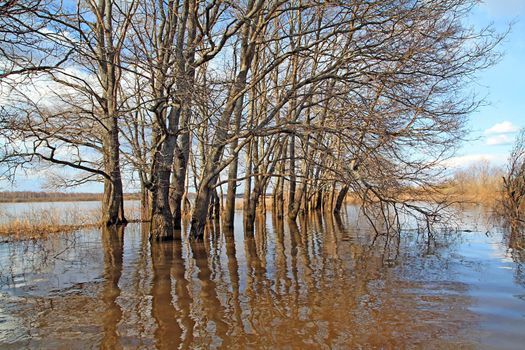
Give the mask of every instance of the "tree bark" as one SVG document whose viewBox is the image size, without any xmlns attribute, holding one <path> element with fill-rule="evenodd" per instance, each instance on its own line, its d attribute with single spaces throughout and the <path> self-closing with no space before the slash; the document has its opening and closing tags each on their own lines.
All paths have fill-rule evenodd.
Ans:
<svg viewBox="0 0 525 350">
<path fill-rule="evenodd" d="M 344 202 L 345 197 L 349 190 L 349 186 L 347 185 L 346 185 L 342 187 L 337 196 L 333 210 L 334 213 L 336 214 L 340 213 L 340 211 Z"/>
<path fill-rule="evenodd" d="M 228 185 L 225 205 L 224 212 L 224 222 L 225 227 L 233 227 L 234 222 L 235 208 L 236 193 L 237 185 L 238 161 L 238 157 L 236 157 L 229 166 L 228 173 Z M 236 109 L 234 113 L 235 117 L 235 133 L 239 132 L 241 119 L 244 100 L 242 95 L 237 102 Z M 238 140 L 239 139 L 235 138 L 230 145 L 231 153 L 233 153 L 238 146 Z"/>
<path fill-rule="evenodd" d="M 127 222 L 124 213 L 124 199 L 119 160 L 119 151 L 118 132 L 114 128 L 112 132 L 105 140 L 104 148 L 105 162 L 105 171 L 110 175 L 110 179 L 104 179 L 104 190 L 102 208 L 102 218 L 103 224 L 107 226 L 123 224 Z M 114 120 L 114 124 L 116 124 L 116 120 Z"/>
</svg>

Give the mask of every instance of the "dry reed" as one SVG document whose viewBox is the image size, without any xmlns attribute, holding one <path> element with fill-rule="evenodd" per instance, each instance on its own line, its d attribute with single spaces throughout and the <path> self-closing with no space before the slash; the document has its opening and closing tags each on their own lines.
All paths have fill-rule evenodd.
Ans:
<svg viewBox="0 0 525 350">
<path fill-rule="evenodd" d="M 0 212 L 0 236 L 8 237 L 12 240 L 33 239 L 44 237 L 49 234 L 68 233 L 87 228 L 97 228 L 101 226 L 100 221 L 101 213 L 99 208 L 91 209 L 80 209 L 76 207 L 68 207 L 64 208 L 32 209 L 19 214 L 9 214 L 4 212 Z M 135 207 L 131 207 L 126 210 L 126 216 L 129 222 L 135 222 L 140 221 L 140 208 Z"/>
</svg>

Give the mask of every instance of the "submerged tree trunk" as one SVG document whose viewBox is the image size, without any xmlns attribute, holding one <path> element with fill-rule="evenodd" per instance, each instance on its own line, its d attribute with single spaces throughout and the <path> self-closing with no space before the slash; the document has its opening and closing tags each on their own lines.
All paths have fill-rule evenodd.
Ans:
<svg viewBox="0 0 525 350">
<path fill-rule="evenodd" d="M 166 138 L 160 150 L 156 152 L 154 159 L 154 166 L 152 170 L 153 176 L 152 199 L 151 230 L 151 238 L 157 240 L 168 240 L 174 238 L 173 218 L 170 205 L 170 185 L 171 169 L 173 162 L 176 139 L 175 134 L 169 134 Z M 180 116 L 180 108 L 173 107 L 170 111 L 168 119 L 169 121 L 169 129 L 174 130 L 177 128 Z"/>
<path fill-rule="evenodd" d="M 213 189 L 208 182 L 208 184 L 199 186 L 199 190 L 195 199 L 195 203 L 192 214 L 191 222 L 190 235 L 194 238 L 198 239 L 202 239 L 204 235 L 204 231 L 207 219 L 210 201 Z"/>
<path fill-rule="evenodd" d="M 346 185 L 342 187 L 337 196 L 333 210 L 334 213 L 336 214 L 340 213 L 340 211 L 344 202 L 346 196 L 349 190 L 349 186 L 347 185 Z"/>
<path fill-rule="evenodd" d="M 103 115 L 102 121 L 104 125 L 103 148 L 104 163 L 105 173 L 110 176 L 104 180 L 104 192 L 102 209 L 103 211 L 102 216 L 103 223 L 108 226 L 118 224 L 127 223 L 124 214 L 124 202 L 122 181 L 121 177 L 120 160 L 119 128 L 118 123 L 119 118 L 117 96 L 120 83 L 119 58 L 115 46 L 114 48 L 112 27 L 113 5 L 111 1 L 98 3 L 100 15 L 96 24 L 98 65 L 103 93 Z"/>
<path fill-rule="evenodd" d="M 102 209 L 102 220 L 104 225 L 108 226 L 126 223 L 124 212 L 124 201 L 123 190 L 119 160 L 119 151 L 118 132 L 114 131 L 105 141 L 105 163 L 106 173 L 108 173 L 111 178 L 105 178 L 104 183 L 104 189 Z"/>
<path fill-rule="evenodd" d="M 167 124 L 163 134 L 164 139 L 159 149 L 155 152 L 153 161 L 152 174 L 152 204 L 151 227 L 151 238 L 157 240 L 168 240 L 174 238 L 174 226 L 173 217 L 170 204 L 170 188 L 171 174 L 177 141 L 177 133 L 179 128 L 182 110 L 189 103 L 185 100 L 189 88 L 187 84 L 185 73 L 187 71 L 187 67 L 183 52 L 185 40 L 191 40 L 191 34 L 186 39 L 187 29 L 187 25 L 190 9 L 190 1 L 184 1 L 182 12 L 178 14 L 180 16 L 178 21 L 177 38 L 175 42 L 175 55 L 177 59 L 177 66 L 176 89 L 175 96 L 163 96 L 165 86 L 159 87 L 160 96 L 159 101 L 167 100 L 157 107 L 161 110 L 156 111 L 156 117 L 160 125 Z M 168 108 L 168 97 L 172 98 L 171 108 L 166 112 Z M 165 45 L 173 45 L 170 40 Z"/>
</svg>

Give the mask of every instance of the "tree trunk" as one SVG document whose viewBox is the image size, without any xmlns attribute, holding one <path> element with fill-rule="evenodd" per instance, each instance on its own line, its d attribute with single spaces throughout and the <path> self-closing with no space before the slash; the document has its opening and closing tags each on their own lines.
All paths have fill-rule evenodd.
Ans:
<svg viewBox="0 0 525 350">
<path fill-rule="evenodd" d="M 188 162 L 190 147 L 190 140 L 188 127 L 189 115 L 189 108 L 183 115 L 181 122 L 181 127 L 182 132 L 180 138 L 180 145 L 175 147 L 175 159 L 173 167 L 173 188 L 171 197 L 172 201 L 171 209 L 173 213 L 173 224 L 175 229 L 181 229 L 182 216 L 183 210 L 183 203 L 185 191 L 185 184 Z"/>
<path fill-rule="evenodd" d="M 150 229 L 151 239 L 158 240 L 168 240 L 173 239 L 173 217 L 170 208 L 170 200 L 169 196 L 170 190 L 171 163 L 173 158 L 174 139 L 165 140 L 160 152 L 155 155 L 156 165 L 153 169 L 154 178 L 152 190 L 151 213 L 151 224 Z"/>
<path fill-rule="evenodd" d="M 347 185 L 345 185 L 339 192 L 337 196 L 333 210 L 334 213 L 336 214 L 340 213 L 340 211 L 344 202 L 345 197 L 349 190 L 349 186 Z"/>
<path fill-rule="evenodd" d="M 107 226 L 122 224 L 126 223 L 124 212 L 124 201 L 123 190 L 120 167 L 120 146 L 118 138 L 118 133 L 117 116 L 111 115 L 106 118 L 107 121 L 106 125 L 108 132 L 103 142 L 105 165 L 105 171 L 110 178 L 104 178 L 104 191 L 102 209 L 102 223 Z M 109 107 L 112 104 L 108 103 Z"/>
<path fill-rule="evenodd" d="M 179 144 L 175 146 L 175 158 L 173 166 L 173 184 L 172 203 L 173 223 L 175 229 L 181 229 L 182 223 L 183 202 L 185 195 L 185 186 L 191 143 L 189 125 L 191 118 L 192 111 L 189 104 L 185 103 L 181 114 Z M 185 69 L 186 72 L 183 85 L 185 87 L 186 99 L 191 100 L 191 95 L 190 90 L 193 86 L 195 81 L 195 69 L 194 65 L 195 59 L 195 47 L 192 47 L 191 51 L 188 55 L 187 62 Z M 195 40 L 196 34 L 196 19 L 194 15 L 191 15 L 189 19 L 188 38 L 188 42 L 191 46 Z M 192 13 L 196 12 L 197 3 L 193 1 L 191 6 L 192 8 Z"/>
<path fill-rule="evenodd" d="M 181 116 L 183 109 L 188 108 L 186 99 L 190 88 L 187 83 L 188 68 L 184 56 L 183 51 L 185 40 L 191 40 L 192 33 L 187 31 L 192 29 L 187 27 L 187 23 L 190 11 L 190 1 L 184 1 L 182 12 L 178 23 L 177 36 L 175 43 L 175 51 L 178 64 L 177 68 L 180 75 L 176 77 L 176 87 L 177 91 L 170 101 L 172 105 L 167 116 L 167 129 L 163 133 L 164 140 L 154 156 L 152 171 L 152 204 L 151 227 L 151 238 L 157 240 L 168 240 L 174 238 L 174 226 L 170 203 L 170 183 L 174 157 Z M 168 107 L 168 103 L 161 103 L 158 108 L 161 110 L 156 111 L 156 119 L 164 123 L 166 111 Z M 168 96 L 161 95 L 159 100 L 166 99 Z M 163 87 L 158 90 L 164 94 Z M 192 41 L 187 44 L 192 45 Z M 190 18 L 190 22 L 194 21 Z"/>
<path fill-rule="evenodd" d="M 191 225 L 190 232 L 191 237 L 195 239 L 202 239 L 204 235 L 204 231 L 207 219 L 211 194 L 213 190 L 209 184 L 199 186 L 199 190 L 195 199 L 195 204 L 193 209 L 192 216 L 190 224 Z"/>
<path fill-rule="evenodd" d="M 117 91 L 119 84 L 119 76 L 116 56 L 111 29 L 112 23 L 112 2 L 100 2 L 99 5 L 103 17 L 97 22 L 98 36 L 97 35 L 99 67 L 103 90 L 103 110 L 104 108 L 103 120 L 105 128 L 105 134 L 103 138 L 103 151 L 105 172 L 110 176 L 104 180 L 104 190 L 102 210 L 102 222 L 107 226 L 118 224 L 126 223 L 124 212 L 124 201 L 120 167 L 120 151 L 117 102 Z"/>
<path fill-rule="evenodd" d="M 296 182 L 295 167 L 295 138 L 292 134 L 290 138 L 289 151 L 289 169 L 290 179 L 289 183 L 288 204 L 288 212 L 293 211 L 293 207 L 295 202 Z"/>
<path fill-rule="evenodd" d="M 322 188 L 317 191 L 316 196 L 315 210 L 321 210 L 323 206 L 323 200 L 324 192 L 322 189 Z"/>
<path fill-rule="evenodd" d="M 155 240 L 169 240 L 174 238 L 174 233 L 173 218 L 170 206 L 170 185 L 171 169 L 173 162 L 176 141 L 176 136 L 173 132 L 165 136 L 166 138 L 159 151 L 155 153 L 154 164 L 152 171 L 153 177 L 152 196 L 151 233 L 151 238 Z M 179 122 L 180 114 L 180 108 L 174 106 L 170 111 L 168 118 L 170 130 L 176 130 Z"/>
<path fill-rule="evenodd" d="M 151 207 L 150 202 L 151 200 L 149 192 L 147 189 L 145 184 L 141 180 L 141 190 L 140 194 L 141 208 L 141 221 L 145 222 L 150 220 L 150 216 L 151 212 L 150 207 Z"/>
<path fill-rule="evenodd" d="M 206 158 L 204 169 L 195 204 L 191 221 L 191 227 L 190 232 L 192 237 L 198 239 L 203 238 L 207 214 L 212 191 L 220 172 L 218 170 L 224 149 L 224 143 L 228 138 L 228 126 L 230 125 L 231 117 L 234 112 L 243 90 L 246 86 L 248 73 L 254 54 L 256 43 L 250 40 L 250 26 L 246 24 L 243 29 L 242 37 L 240 63 L 240 68 L 237 74 L 232 88 L 229 92 L 228 100 L 217 124 L 214 137 L 216 144 L 210 146 L 210 151 Z M 253 1 L 250 1 L 248 5 L 250 11 L 253 7 Z"/>
<path fill-rule="evenodd" d="M 225 206 L 224 211 L 224 223 L 225 227 L 233 227 L 234 222 L 237 181 L 236 181 L 238 169 L 238 157 L 236 157 L 229 166 L 228 173 L 228 185 Z M 244 100 L 242 96 L 237 100 L 237 103 L 234 113 L 235 117 L 235 132 L 238 133 L 242 116 L 242 112 Z M 232 142 L 230 146 L 231 152 L 232 154 L 238 146 L 238 140 L 236 137 Z"/>
</svg>

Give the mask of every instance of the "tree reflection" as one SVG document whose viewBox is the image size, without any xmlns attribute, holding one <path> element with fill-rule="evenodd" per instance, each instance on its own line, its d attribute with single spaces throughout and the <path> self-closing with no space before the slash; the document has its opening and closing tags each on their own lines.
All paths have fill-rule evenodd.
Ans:
<svg viewBox="0 0 525 350">
<path fill-rule="evenodd" d="M 105 307 L 105 311 L 103 315 L 103 337 L 101 347 L 104 349 L 112 349 L 121 348 L 119 341 L 118 326 L 122 318 L 122 310 L 116 299 L 122 294 L 119 286 L 119 282 L 122 274 L 124 235 L 124 226 L 104 226 L 102 230 L 102 241 L 104 253 L 104 272 L 105 284 L 103 289 L 101 298 Z"/>
<path fill-rule="evenodd" d="M 519 225 L 515 223 L 508 228 L 507 235 L 508 245 L 512 259 L 516 263 L 515 276 L 516 282 L 521 285 L 525 287 L 525 238 L 524 229 L 523 225 Z"/>
<path fill-rule="evenodd" d="M 151 250 L 153 273 L 152 300 L 152 313 L 157 325 L 155 333 L 155 339 L 157 348 L 162 349 L 174 349 L 178 348 L 181 341 L 182 329 L 178 322 L 178 314 L 173 304 L 171 268 L 175 266 L 174 259 L 174 245 L 177 241 L 152 242 L 151 246 Z"/>
</svg>

